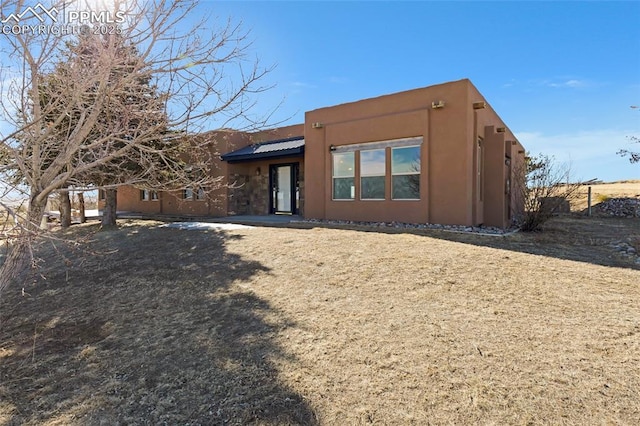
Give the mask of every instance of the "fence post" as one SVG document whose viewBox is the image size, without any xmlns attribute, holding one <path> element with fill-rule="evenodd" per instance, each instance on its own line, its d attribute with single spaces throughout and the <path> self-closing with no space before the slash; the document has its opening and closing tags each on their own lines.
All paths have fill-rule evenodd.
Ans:
<svg viewBox="0 0 640 426">
<path fill-rule="evenodd" d="M 590 217 L 592 214 L 592 206 L 591 208 L 592 202 L 592 187 L 590 186 L 588 186 L 588 216 Z"/>
</svg>

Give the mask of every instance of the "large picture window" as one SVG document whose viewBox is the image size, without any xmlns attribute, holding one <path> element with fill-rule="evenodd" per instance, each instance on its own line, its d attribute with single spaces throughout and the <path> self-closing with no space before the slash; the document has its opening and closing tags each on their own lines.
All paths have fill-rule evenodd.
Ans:
<svg viewBox="0 0 640 426">
<path fill-rule="evenodd" d="M 364 150 L 360 152 L 360 173 L 361 179 L 360 198 L 364 200 L 366 199 L 373 200 L 381 200 L 385 199 L 385 178 L 386 162 L 385 149 L 378 149 L 374 150 Z"/>
<path fill-rule="evenodd" d="M 351 200 L 355 198 L 355 161 L 354 152 L 346 152 L 344 153 L 333 153 L 332 157 L 333 195 L 333 200 Z"/>
<path fill-rule="evenodd" d="M 392 199 L 420 199 L 420 146 L 409 146 L 405 147 L 392 148 Z"/>
</svg>

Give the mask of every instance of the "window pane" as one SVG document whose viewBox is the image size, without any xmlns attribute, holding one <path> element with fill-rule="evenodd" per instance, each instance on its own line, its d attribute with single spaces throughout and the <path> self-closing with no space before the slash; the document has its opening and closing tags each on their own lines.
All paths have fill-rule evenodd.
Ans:
<svg viewBox="0 0 640 426">
<path fill-rule="evenodd" d="M 413 174 L 411 175 L 402 175 L 392 176 L 392 199 L 420 199 L 420 174 Z"/>
<path fill-rule="evenodd" d="M 192 199 L 193 197 L 193 190 L 189 188 L 184 190 L 183 191 L 183 198 L 186 199 Z"/>
<path fill-rule="evenodd" d="M 354 199 L 355 194 L 354 179 L 352 178 L 333 178 L 333 199 Z"/>
<path fill-rule="evenodd" d="M 385 199 L 385 176 L 377 176 L 375 177 L 361 177 L 361 199 Z"/>
<path fill-rule="evenodd" d="M 205 190 L 202 188 L 198 188 L 196 195 L 196 199 L 199 200 L 204 200 L 205 198 Z"/>
<path fill-rule="evenodd" d="M 341 153 L 333 154 L 333 177 L 350 177 L 354 176 L 354 152 L 350 152 L 346 153 Z"/>
<path fill-rule="evenodd" d="M 361 172 L 360 172 L 362 176 L 381 175 L 385 175 L 386 164 L 385 163 L 385 149 L 379 150 L 366 150 L 360 152 Z"/>
<path fill-rule="evenodd" d="M 420 147 L 418 146 L 411 147 L 393 148 L 392 151 L 392 174 L 401 173 L 413 173 L 420 172 Z"/>
</svg>

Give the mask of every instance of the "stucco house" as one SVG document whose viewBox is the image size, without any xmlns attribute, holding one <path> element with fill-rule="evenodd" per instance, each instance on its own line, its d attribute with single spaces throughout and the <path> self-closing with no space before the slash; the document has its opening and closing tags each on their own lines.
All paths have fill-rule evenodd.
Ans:
<svg viewBox="0 0 640 426">
<path fill-rule="evenodd" d="M 524 148 L 471 82 L 466 79 L 309 111 L 303 124 L 254 133 L 225 130 L 210 132 L 204 135 L 221 155 L 213 166 L 214 173 L 222 177 L 220 189 L 188 188 L 180 192 L 156 192 L 127 187 L 118 190 L 118 206 L 120 210 L 146 213 L 206 216 L 290 214 L 310 219 L 428 223 L 508 227 L 518 204 L 522 203 L 511 189 L 511 185 L 524 162 Z"/>
</svg>

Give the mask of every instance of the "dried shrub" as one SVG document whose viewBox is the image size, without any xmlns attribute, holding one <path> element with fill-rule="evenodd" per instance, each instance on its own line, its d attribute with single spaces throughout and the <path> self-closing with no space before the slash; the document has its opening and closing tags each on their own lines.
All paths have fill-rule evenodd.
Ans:
<svg viewBox="0 0 640 426">
<path fill-rule="evenodd" d="M 571 183 L 570 176 L 571 170 L 569 166 L 556 163 L 553 158 L 545 155 L 538 156 L 527 156 L 521 170 L 516 170 L 516 176 L 521 177 L 515 181 L 514 190 L 517 191 L 517 196 L 524 201 L 515 214 L 516 225 L 524 232 L 541 231 L 543 225 L 556 213 L 568 213 L 567 204 L 578 197 L 578 193 L 581 183 Z"/>
</svg>

